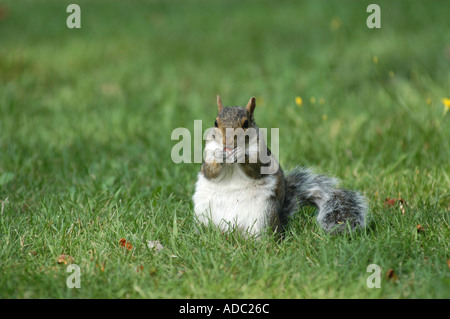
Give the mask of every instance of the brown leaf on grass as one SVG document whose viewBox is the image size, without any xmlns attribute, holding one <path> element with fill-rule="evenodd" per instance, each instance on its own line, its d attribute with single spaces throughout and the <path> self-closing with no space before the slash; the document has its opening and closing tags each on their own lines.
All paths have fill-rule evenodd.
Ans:
<svg viewBox="0 0 450 319">
<path fill-rule="evenodd" d="M 385 208 L 386 207 L 394 206 L 397 200 L 396 199 L 386 198 L 384 204 Z"/>
<path fill-rule="evenodd" d="M 58 264 L 63 264 L 67 265 L 68 264 L 72 264 L 74 259 L 73 257 L 68 255 L 63 254 L 58 257 Z"/>
<path fill-rule="evenodd" d="M 6 20 L 9 16 L 9 11 L 8 7 L 7 7 L 3 5 L 1 5 L 0 8 L 0 20 Z"/>
<path fill-rule="evenodd" d="M 419 223 L 416 227 L 418 233 L 423 233 L 425 230 L 425 228 L 420 224 Z"/>
<path fill-rule="evenodd" d="M 402 198 L 395 199 L 391 198 L 386 198 L 384 204 L 385 207 L 388 207 L 393 206 L 398 203 L 404 205 L 406 205 L 406 201 Z"/>
<path fill-rule="evenodd" d="M 390 198 L 386 198 L 384 203 L 384 207 L 392 207 L 398 204 L 403 215 L 405 214 L 405 210 L 406 202 L 403 198 L 394 199 Z"/>
<path fill-rule="evenodd" d="M 447 265 L 449 269 L 450 267 L 450 259 L 447 259 Z"/>
<path fill-rule="evenodd" d="M 104 272 L 105 266 L 105 262 L 103 262 L 99 264 L 94 265 L 101 271 Z"/>
<path fill-rule="evenodd" d="M 128 249 L 126 250 L 130 250 L 132 249 L 132 245 L 125 239 L 124 238 L 120 239 L 119 243 L 122 247 Z"/>
<path fill-rule="evenodd" d="M 136 267 L 135 268 L 136 272 L 138 272 L 138 273 L 143 271 L 143 266 L 141 265 Z"/>
<path fill-rule="evenodd" d="M 386 274 L 387 279 L 395 282 L 399 279 L 398 278 L 396 274 L 393 269 L 389 269 Z"/>
</svg>

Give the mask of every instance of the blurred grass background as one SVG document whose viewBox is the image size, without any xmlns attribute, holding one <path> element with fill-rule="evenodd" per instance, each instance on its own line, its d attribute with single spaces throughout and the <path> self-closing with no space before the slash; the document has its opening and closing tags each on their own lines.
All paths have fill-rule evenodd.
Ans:
<svg viewBox="0 0 450 319">
<path fill-rule="evenodd" d="M 52 287 L 51 275 L 36 275 L 36 269 L 53 268 L 58 254 L 69 253 L 90 265 L 108 261 L 127 268 L 135 258 L 151 265 L 159 281 L 190 268 L 208 269 L 208 257 L 192 264 L 186 256 L 181 265 L 154 264 L 145 247 L 145 240 L 158 236 L 183 252 L 173 240 L 173 218 L 183 225 L 185 254 L 195 248 L 199 235 L 191 235 L 192 213 L 191 197 L 200 164 L 174 164 L 170 159 L 172 130 L 178 127 L 193 129 L 194 120 L 203 119 L 203 129 L 212 125 L 216 114 L 215 97 L 219 93 L 226 105 L 244 105 L 252 95 L 257 97 L 256 120 L 260 127 L 280 127 L 280 164 L 287 170 L 300 163 L 341 178 L 344 186 L 364 191 L 372 206 L 374 232 L 364 241 L 377 252 L 387 245 L 395 246 L 398 241 L 379 243 L 379 239 L 400 231 L 403 245 L 409 245 L 412 235 L 424 251 L 407 254 L 416 264 L 404 270 L 404 278 L 419 276 L 413 269 L 421 268 L 426 279 L 419 286 L 410 278 L 377 294 L 364 287 L 366 296 L 403 297 L 449 296 L 448 262 L 448 212 L 450 207 L 449 116 L 442 100 L 450 97 L 450 2 L 438 1 L 377 1 L 381 8 L 381 29 L 366 28 L 368 1 L 110 1 L 76 1 L 81 8 L 81 29 L 68 29 L 66 8 L 70 1 L 0 1 L 0 156 L 1 244 L 2 297 L 131 297 L 140 296 L 161 297 L 216 296 L 239 297 L 353 297 L 361 293 L 348 280 L 336 286 L 337 269 L 323 268 L 323 276 L 311 272 L 309 286 L 301 288 L 293 281 L 281 290 L 279 281 L 261 293 L 259 284 L 252 283 L 248 273 L 239 273 L 248 286 L 246 291 L 228 287 L 225 278 L 220 287 L 209 290 L 193 276 L 181 280 L 185 287 L 179 290 L 169 284 L 157 294 L 133 288 L 136 277 L 119 279 L 117 290 L 105 293 L 107 279 L 91 278 L 97 285 L 89 290 L 71 291 L 62 284 Z M 312 258 L 304 247 L 310 244 L 320 266 L 337 251 L 352 250 L 337 238 L 327 251 L 313 234 L 276 248 L 286 253 L 293 247 Z M 405 255 L 385 252 L 377 262 L 400 273 Z M 120 237 L 133 238 L 137 250 L 133 258 L 114 253 Z M 385 198 L 405 198 L 410 216 L 404 216 L 383 206 Z M 305 230 L 300 217 L 292 232 L 320 232 L 312 219 Z M 279 270 L 267 279 L 284 281 L 292 273 Z M 421 222 L 429 231 L 417 239 L 414 227 Z M 422 255 L 436 260 L 427 269 Z M 282 258 L 268 253 L 259 259 L 264 266 L 264 258 Z M 215 272 L 204 277 L 206 281 L 217 280 Z M 369 263 L 364 259 L 361 276 Z M 411 249 L 400 245 L 399 252 Z M 66 275 L 58 268 L 61 279 Z"/>
</svg>

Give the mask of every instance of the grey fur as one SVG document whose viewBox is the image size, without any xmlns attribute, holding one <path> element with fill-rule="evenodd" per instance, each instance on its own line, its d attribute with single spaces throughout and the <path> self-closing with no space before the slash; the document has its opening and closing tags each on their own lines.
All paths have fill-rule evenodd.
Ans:
<svg viewBox="0 0 450 319">
<path fill-rule="evenodd" d="M 315 206 L 318 210 L 318 215 L 317 220 L 320 225 L 325 231 L 334 233 L 345 231 L 349 229 L 353 230 L 365 227 L 367 206 L 366 200 L 362 195 L 357 192 L 349 190 L 336 188 L 339 181 L 336 179 L 314 173 L 309 169 L 298 167 L 286 175 L 286 194 L 281 216 L 281 220 L 286 223 L 287 217 L 298 211 L 299 206 Z"/>
</svg>

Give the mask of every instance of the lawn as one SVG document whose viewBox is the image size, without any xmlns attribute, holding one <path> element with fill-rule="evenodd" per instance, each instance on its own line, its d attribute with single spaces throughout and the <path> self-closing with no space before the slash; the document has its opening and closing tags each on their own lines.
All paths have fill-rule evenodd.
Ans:
<svg viewBox="0 0 450 319">
<path fill-rule="evenodd" d="M 450 98 L 450 1 L 377 1 L 381 9 L 381 29 L 369 29 L 366 25 L 368 1 L 111 1 L 75 1 L 81 7 L 81 30 L 66 27 L 68 1 L 1 0 L 0 11 L 0 298 L 450 298 L 449 212 L 450 208 L 450 113 L 444 99 Z M 171 131 L 179 127 L 194 128 L 194 120 L 202 120 L 203 129 L 213 126 L 216 113 L 215 97 L 219 92 L 225 105 L 244 105 L 252 95 L 257 97 L 255 116 L 260 127 L 279 128 L 281 165 L 286 172 L 299 164 L 342 179 L 342 187 L 360 190 L 369 199 L 370 219 L 366 230 L 349 235 L 333 236 L 322 231 L 315 220 L 314 209 L 304 208 L 291 220 L 283 241 L 272 238 L 256 241 L 210 228 L 196 233 L 192 196 L 200 163 L 173 163 Z M 367 287 L 367 267 L 373 263 L 381 268 L 381 288 Z M 79 265 L 81 289 L 67 287 L 69 263 Z M 159 241 L 161 250 L 149 248 L 148 241 Z M 59 261 L 60 254 L 71 256 Z"/>
</svg>

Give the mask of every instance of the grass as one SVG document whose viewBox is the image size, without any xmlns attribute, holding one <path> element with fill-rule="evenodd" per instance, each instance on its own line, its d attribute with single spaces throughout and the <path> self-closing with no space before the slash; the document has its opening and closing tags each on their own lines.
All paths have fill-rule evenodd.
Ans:
<svg viewBox="0 0 450 319">
<path fill-rule="evenodd" d="M 0 9 L 0 298 L 450 298 L 449 258 L 450 160 L 450 112 L 444 116 L 443 98 L 450 97 L 450 24 L 448 3 L 420 1 L 380 1 L 382 28 L 374 31 L 365 26 L 367 1 L 276 1 L 169 1 L 80 1 L 82 28 L 77 30 L 65 27 L 68 1 L 2 1 Z M 280 127 L 280 162 L 285 171 L 301 163 L 342 179 L 342 186 L 363 191 L 369 200 L 371 220 L 366 231 L 346 236 L 329 236 L 318 227 L 312 209 L 303 209 L 292 219 L 283 242 L 272 239 L 251 242 L 233 234 L 224 235 L 214 229 L 195 232 L 191 198 L 200 164 L 174 164 L 169 156 L 174 145 L 170 132 L 177 127 L 193 128 L 194 120 L 203 120 L 203 129 L 212 125 L 216 114 L 215 95 L 219 92 L 226 105 L 245 104 L 253 94 L 257 97 L 256 119 L 260 127 Z M 70 255 L 81 270 L 81 289 L 67 288 L 67 265 L 56 263 L 60 254 Z M 369 289 L 366 285 L 368 264 L 381 266 L 381 289 Z M 404 198 L 405 208 L 384 205 L 386 198 Z M 165 247 L 158 253 L 146 247 L 149 240 L 158 240 Z M 119 242 L 124 237 L 132 246 L 131 251 L 121 246 Z M 300 107 L 294 101 L 298 95 L 304 101 Z"/>
</svg>

